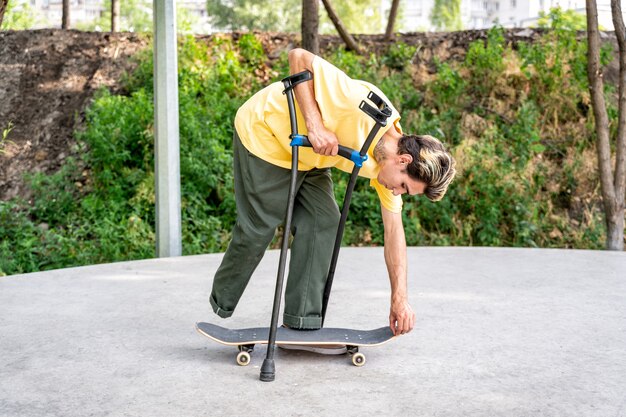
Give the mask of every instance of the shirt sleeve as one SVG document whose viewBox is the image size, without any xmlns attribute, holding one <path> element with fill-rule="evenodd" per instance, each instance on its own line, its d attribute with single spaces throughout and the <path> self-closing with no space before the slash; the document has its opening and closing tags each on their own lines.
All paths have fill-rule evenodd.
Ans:
<svg viewBox="0 0 626 417">
<path fill-rule="evenodd" d="M 340 117 L 342 112 L 352 113 L 359 106 L 362 99 L 367 96 L 369 89 L 360 82 L 351 78 L 344 72 L 319 56 L 315 56 L 312 63 L 315 98 L 317 102 L 324 119 L 329 119 Z M 332 110 L 333 114 L 325 114 Z"/>
<path fill-rule="evenodd" d="M 392 191 L 386 188 L 379 183 L 376 178 L 370 179 L 370 184 L 376 191 L 383 207 L 390 211 L 394 213 L 400 213 L 402 209 L 403 204 L 402 199 L 400 195 L 394 195 Z"/>
</svg>

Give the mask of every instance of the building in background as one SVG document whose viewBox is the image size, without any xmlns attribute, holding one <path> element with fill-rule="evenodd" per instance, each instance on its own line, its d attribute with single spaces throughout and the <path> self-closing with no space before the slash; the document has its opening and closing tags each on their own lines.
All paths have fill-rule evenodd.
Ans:
<svg viewBox="0 0 626 417">
<path fill-rule="evenodd" d="M 205 34 L 214 32 L 214 29 L 209 20 L 206 7 L 206 0 L 176 0 L 177 8 L 181 8 L 187 11 L 193 21 L 193 32 Z"/>
<path fill-rule="evenodd" d="M 101 18 L 105 12 L 105 0 L 70 0 L 70 26 L 73 28 L 80 28 L 88 25 Z M 22 0 L 23 3 L 27 3 L 37 16 L 36 23 L 34 29 L 46 27 L 60 28 L 62 16 L 62 0 Z M 207 33 L 211 31 L 206 9 L 206 0 L 180 0 L 176 2 L 179 10 L 183 8 L 193 21 L 193 29 L 198 33 Z M 152 0 L 144 0 L 142 7 L 151 13 L 153 5 Z M 11 0 L 16 1 L 20 2 L 20 0 Z"/>
<path fill-rule="evenodd" d="M 402 14 L 402 21 L 396 23 L 396 27 L 398 31 L 405 32 L 426 31 L 431 30 L 432 26 L 430 19 L 430 14 L 434 5 L 434 0 L 401 0 Z"/>
<path fill-rule="evenodd" d="M 461 18 L 464 29 L 484 29 L 499 24 L 505 27 L 527 27 L 536 25 L 542 11 L 546 13 L 552 8 L 559 6 L 565 10 L 574 10 L 585 15 L 585 0 L 461 0 Z M 403 32 L 428 31 L 435 30 L 430 19 L 435 0 L 401 0 L 401 17 L 396 24 L 396 30 Z M 34 28 L 61 26 L 62 0 L 11 0 L 29 4 L 38 18 Z M 71 27 L 81 27 L 100 18 L 105 11 L 104 0 L 71 0 Z M 206 0 L 179 0 L 177 4 L 179 8 L 185 9 L 193 19 L 193 31 L 197 33 L 210 33 L 212 30 L 206 10 Z M 610 0 L 596 0 L 598 5 L 599 23 L 605 30 L 613 30 L 610 6 Z M 381 15 L 386 17 L 392 0 L 380 0 Z M 147 9 L 152 7 L 152 0 L 145 0 Z M 381 33 L 385 31 L 386 18 L 382 23 Z M 626 7 L 626 0 L 622 0 L 622 4 Z"/>
<path fill-rule="evenodd" d="M 34 29 L 45 27 L 61 27 L 62 11 L 62 0 L 24 0 L 37 15 L 37 17 Z M 70 0 L 70 25 L 73 26 L 85 22 L 91 22 L 99 18 L 104 10 L 104 0 Z"/>
<path fill-rule="evenodd" d="M 484 29 L 499 24 L 505 27 L 523 27 L 536 26 L 541 12 L 547 13 L 551 8 L 559 6 L 565 10 L 573 10 L 582 14 L 586 13 L 585 0 L 461 0 L 461 18 L 464 29 Z M 401 32 L 430 31 L 435 29 L 430 21 L 430 15 L 434 5 L 434 0 L 402 0 L 403 10 L 403 20 L 396 26 Z M 610 5 L 610 0 L 597 0 L 599 18 L 599 24 L 607 30 L 613 30 Z M 622 4 L 626 3 L 622 0 Z"/>
<path fill-rule="evenodd" d="M 495 1 L 491 0 L 492 5 L 491 9 L 495 11 L 487 17 L 492 23 L 486 23 L 491 25 L 496 21 L 504 27 L 521 27 L 536 26 L 540 13 L 547 13 L 551 8 L 559 6 L 564 10 L 572 10 L 582 14 L 586 14 L 586 4 L 585 0 L 532 0 L 528 1 L 518 0 L 507 0 Z M 598 14 L 599 24 L 608 30 L 613 30 L 613 26 L 610 5 L 610 0 L 597 0 Z"/>
</svg>

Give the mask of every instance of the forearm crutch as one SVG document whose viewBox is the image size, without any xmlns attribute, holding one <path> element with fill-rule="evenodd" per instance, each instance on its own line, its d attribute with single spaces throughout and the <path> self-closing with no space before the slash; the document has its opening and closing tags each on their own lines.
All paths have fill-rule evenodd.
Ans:
<svg viewBox="0 0 626 417">
<path fill-rule="evenodd" d="M 352 195 L 360 169 L 362 165 L 355 163 L 345 192 L 341 215 L 336 237 L 328 275 L 326 282 L 323 299 L 322 312 L 322 328 L 325 320 L 328 304 L 340 248 L 351 201 Z M 367 153 L 373 140 L 379 132 L 380 128 L 386 126 L 387 120 L 391 115 L 392 111 L 385 101 L 371 90 L 367 97 L 377 107 L 373 107 L 365 101 L 362 101 L 359 108 L 374 119 L 375 123 L 368 136 L 359 153 L 361 157 L 367 159 Z"/>
<path fill-rule="evenodd" d="M 300 83 L 312 80 L 312 72 L 305 71 L 286 78 L 282 80 L 285 89 L 283 92 L 287 98 L 290 117 L 291 133 L 290 137 L 292 150 L 291 176 L 287 207 L 281 244 L 281 248 L 269 335 L 267 355 L 261 368 L 260 377 L 261 381 L 269 382 L 275 380 L 275 368 L 274 357 L 278 319 L 282 295 L 287 254 L 289 243 L 289 236 L 296 193 L 297 172 L 298 164 L 298 152 L 300 146 L 312 147 L 306 136 L 298 134 L 298 128 L 293 93 L 294 87 Z M 373 139 L 381 125 L 378 120 L 375 126 L 379 126 L 376 131 L 372 130 L 361 152 L 339 145 L 339 155 L 354 162 L 355 166 L 351 179 L 351 186 L 344 202 L 344 208 L 342 212 L 342 222 L 345 224 L 349 202 L 359 169 L 368 158 L 367 151 Z M 376 120 L 375 116 L 385 123 L 388 116 L 382 119 L 383 112 L 374 108 L 363 101 L 359 107 Z M 333 253 L 334 262 L 330 262 L 334 276 L 334 263 L 336 263 L 337 254 Z M 339 247 L 344 228 L 340 225 L 341 232 L 338 231 Z M 382 101 L 375 94 L 370 93 L 369 99 Z M 325 289 L 324 303 L 326 304 L 328 299 Z M 330 287 L 327 279 L 326 288 L 330 293 Z M 377 107 L 381 108 L 377 101 L 373 101 Z M 336 241 L 335 243 L 335 252 L 338 252 Z M 331 282 L 333 277 L 329 275 Z"/>
</svg>

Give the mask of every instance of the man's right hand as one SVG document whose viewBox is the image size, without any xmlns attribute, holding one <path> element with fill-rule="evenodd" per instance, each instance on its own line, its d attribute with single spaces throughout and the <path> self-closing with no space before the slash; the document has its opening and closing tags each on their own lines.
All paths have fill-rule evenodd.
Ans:
<svg viewBox="0 0 626 417">
<path fill-rule="evenodd" d="M 322 126 L 320 126 L 308 129 L 308 138 L 312 146 L 315 153 L 327 156 L 335 156 L 338 152 L 338 140 L 335 134 L 331 131 Z"/>
<path fill-rule="evenodd" d="M 324 126 L 320 111 L 315 100 L 314 87 L 314 82 L 310 81 L 311 82 L 301 83 L 294 88 L 296 99 L 302 113 L 308 131 L 307 135 L 315 153 L 327 156 L 335 156 L 338 152 L 338 140 L 335 134 Z M 314 72 L 312 65 L 315 55 L 308 51 L 300 48 L 295 48 L 289 52 L 288 56 L 290 69 L 290 74 L 295 74 L 307 70 L 313 74 Z"/>
<path fill-rule="evenodd" d="M 415 314 L 407 301 L 401 301 L 399 302 L 392 302 L 389 319 L 390 321 L 390 327 L 394 334 L 396 336 L 408 333 L 413 330 L 415 324 L 416 318 Z"/>
</svg>

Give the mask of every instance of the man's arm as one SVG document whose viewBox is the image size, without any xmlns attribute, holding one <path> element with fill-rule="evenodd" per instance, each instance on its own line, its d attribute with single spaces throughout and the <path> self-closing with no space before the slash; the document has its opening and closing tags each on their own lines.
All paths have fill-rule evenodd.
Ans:
<svg viewBox="0 0 626 417">
<path fill-rule="evenodd" d="M 329 130 L 325 128 L 319 108 L 315 100 L 313 82 L 305 82 L 298 85 L 294 88 L 296 99 L 305 121 L 308 132 L 308 137 L 316 153 L 328 156 L 338 154 L 338 140 L 335 134 Z M 307 70 L 313 73 L 312 63 L 315 55 L 303 49 L 298 48 L 290 51 L 288 55 L 290 70 L 290 74 L 295 74 Z"/>
<path fill-rule="evenodd" d="M 390 326 L 395 335 L 405 334 L 409 332 L 413 329 L 415 322 L 415 315 L 411 307 L 408 302 L 407 277 L 406 243 L 401 213 L 394 213 L 381 206 L 384 229 L 384 254 L 390 280 L 391 290 Z"/>
</svg>

